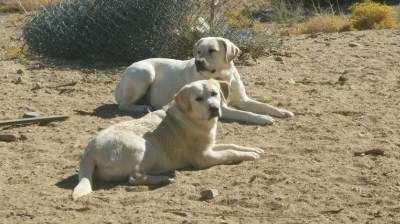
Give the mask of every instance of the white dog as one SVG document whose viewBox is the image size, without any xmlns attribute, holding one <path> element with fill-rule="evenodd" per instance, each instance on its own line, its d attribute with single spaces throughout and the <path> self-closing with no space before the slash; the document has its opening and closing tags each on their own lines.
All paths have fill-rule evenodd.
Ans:
<svg viewBox="0 0 400 224">
<path fill-rule="evenodd" d="M 234 65 L 233 60 L 241 50 L 227 39 L 216 37 L 207 37 L 201 39 L 195 44 L 193 49 L 195 58 L 183 61 L 179 60 L 159 58 L 148 59 L 134 63 L 125 70 L 120 81 L 117 85 L 115 91 L 115 96 L 120 110 L 132 112 L 146 112 L 152 109 L 160 109 L 171 101 L 173 97 L 184 85 L 194 81 L 212 78 L 219 80 L 226 81 L 230 84 L 230 90 L 231 94 L 222 108 L 222 119 L 241 121 L 261 125 L 270 125 L 274 121 L 270 116 L 281 118 L 290 117 L 294 116 L 292 112 L 250 99 L 246 94 L 245 89 L 238 72 Z"/>
<path fill-rule="evenodd" d="M 201 169 L 220 164 L 258 159 L 263 149 L 246 147 L 230 144 L 214 144 L 217 131 L 217 121 L 221 114 L 221 107 L 224 97 L 228 97 L 229 91 L 228 83 L 210 79 L 194 82 L 185 86 L 175 95 L 174 100 L 165 109 L 152 112 L 140 119 L 125 122 L 116 124 L 100 132 L 88 145 L 81 160 L 79 174 L 79 184 L 74 188 L 72 196 L 74 200 L 92 191 L 92 175 L 102 180 L 113 181 L 126 179 L 132 185 L 142 185 L 168 183 L 172 181 L 171 176 L 160 175 L 168 171 L 192 167 Z"/>
</svg>

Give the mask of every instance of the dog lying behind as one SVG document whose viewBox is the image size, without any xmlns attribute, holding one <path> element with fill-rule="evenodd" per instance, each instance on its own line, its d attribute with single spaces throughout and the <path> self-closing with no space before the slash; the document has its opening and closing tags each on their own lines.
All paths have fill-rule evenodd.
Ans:
<svg viewBox="0 0 400 224">
<path fill-rule="evenodd" d="M 175 95 L 174 99 L 164 110 L 160 110 L 150 113 L 139 119 L 116 124 L 100 132 L 88 145 L 80 162 L 79 179 L 78 185 L 74 188 L 72 196 L 74 200 L 91 192 L 92 190 L 93 176 L 99 179 L 108 181 L 129 180 L 129 184 L 136 185 L 168 184 L 173 180 L 170 176 L 161 174 L 170 171 L 192 167 L 200 169 L 220 164 L 258 159 L 263 149 L 246 147 L 230 144 L 214 144 L 217 131 L 217 122 L 221 114 L 221 106 L 224 100 L 229 94 L 229 84 L 210 79 L 194 82 L 186 85 Z"/>
<path fill-rule="evenodd" d="M 171 101 L 173 97 L 184 85 L 194 81 L 212 78 L 223 81 L 227 81 L 230 85 L 230 97 L 226 99 L 226 103 L 222 106 L 222 119 L 246 122 L 261 125 L 268 125 L 272 124 L 274 120 L 270 116 L 282 118 L 295 116 L 292 112 L 264 103 L 256 101 L 248 97 L 241 79 L 240 75 L 233 62 L 234 58 L 236 58 L 240 51 L 238 47 L 228 40 L 220 37 L 207 37 L 199 40 L 193 47 L 194 58 L 185 61 L 161 58 L 153 58 L 140 61 L 134 63 L 125 70 L 115 90 L 115 98 L 120 110 L 131 112 L 147 112 L 153 109 L 160 109 Z"/>
</svg>

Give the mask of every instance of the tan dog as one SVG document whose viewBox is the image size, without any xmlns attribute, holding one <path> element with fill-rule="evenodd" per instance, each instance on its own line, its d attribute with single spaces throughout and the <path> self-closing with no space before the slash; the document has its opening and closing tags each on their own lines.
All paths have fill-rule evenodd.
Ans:
<svg viewBox="0 0 400 224">
<path fill-rule="evenodd" d="M 193 47 L 194 58 L 189 60 L 183 61 L 170 59 L 158 58 L 149 59 L 137 62 L 128 67 L 123 74 L 121 80 L 117 85 L 115 91 L 115 96 L 120 110 L 134 112 L 147 112 L 151 109 L 160 109 L 171 101 L 174 95 L 186 84 L 194 81 L 212 78 L 219 80 L 226 81 L 230 84 L 230 90 L 231 94 L 222 108 L 222 119 L 240 121 L 262 125 L 270 125 L 274 121 L 270 116 L 281 118 L 290 117 L 294 116 L 292 112 L 250 99 L 247 95 L 239 74 L 233 63 L 233 59 L 237 56 L 240 51 L 238 47 L 226 39 L 218 37 L 207 37 L 199 40 Z"/>
<path fill-rule="evenodd" d="M 229 89 L 228 83 L 224 82 L 220 83 L 214 80 L 202 80 L 184 86 L 174 97 L 174 101 L 167 106 L 166 110 L 159 110 L 151 113 L 139 119 L 116 124 L 100 132 L 88 145 L 81 160 L 79 174 L 79 182 L 72 192 L 73 200 L 92 192 L 92 176 L 106 181 L 129 180 L 129 184 L 138 185 L 168 183 L 172 180 L 171 177 L 159 174 L 169 171 L 191 167 L 201 169 L 220 164 L 258 159 L 263 149 L 238 146 L 233 144 L 214 144 L 217 131 L 217 121 L 221 114 L 221 107 L 224 97 L 228 97 Z"/>
</svg>

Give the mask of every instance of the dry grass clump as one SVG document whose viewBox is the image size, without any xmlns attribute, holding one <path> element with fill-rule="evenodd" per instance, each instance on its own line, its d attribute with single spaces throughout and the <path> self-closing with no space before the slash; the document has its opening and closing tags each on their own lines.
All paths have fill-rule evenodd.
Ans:
<svg viewBox="0 0 400 224">
<path fill-rule="evenodd" d="M 343 23 L 342 17 L 337 16 L 330 14 L 322 14 L 311 18 L 310 20 L 303 24 L 297 27 L 297 33 L 301 34 L 305 34 L 326 33 L 332 33 L 337 32 L 342 29 L 341 28 Z"/>
<path fill-rule="evenodd" d="M 26 57 L 26 51 L 22 45 L 18 45 L 20 46 L 14 46 L 8 49 L 7 49 L 2 58 L 2 59 L 6 60 L 15 59 L 22 59 Z"/>
<path fill-rule="evenodd" d="M 396 28 L 396 21 L 393 10 L 389 6 L 371 1 L 367 1 L 362 3 L 355 3 L 350 7 L 351 15 L 349 26 L 352 29 L 362 30 L 373 29 L 389 29 Z"/>
<path fill-rule="evenodd" d="M 294 0 L 270 0 L 270 7 L 272 7 L 271 17 L 276 21 L 278 21 L 282 22 L 286 25 L 293 26 L 291 25 L 295 24 L 304 19 L 305 12 L 304 9 L 304 5 L 302 1 Z"/>
<path fill-rule="evenodd" d="M 7 12 L 18 12 L 18 11 L 22 12 L 27 11 L 27 12 L 32 11 L 34 11 L 46 6 L 54 2 L 58 2 L 60 0 L 0 0 L 0 5 L 4 5 L 3 6 L 0 11 Z"/>
<path fill-rule="evenodd" d="M 396 19 L 394 11 L 391 7 L 384 4 L 378 3 L 368 0 L 362 3 L 356 3 L 350 6 L 350 15 L 346 16 L 342 15 L 324 14 L 313 17 L 305 23 L 296 27 L 296 33 L 303 34 L 326 33 L 330 33 L 343 31 L 356 30 L 379 29 L 390 29 L 400 27 L 396 23 Z"/>
<path fill-rule="evenodd" d="M 230 11 L 225 13 L 224 16 L 226 19 L 230 27 L 239 28 L 247 27 L 251 26 L 252 21 L 247 15 L 245 11 L 241 10 L 242 11 Z"/>
</svg>

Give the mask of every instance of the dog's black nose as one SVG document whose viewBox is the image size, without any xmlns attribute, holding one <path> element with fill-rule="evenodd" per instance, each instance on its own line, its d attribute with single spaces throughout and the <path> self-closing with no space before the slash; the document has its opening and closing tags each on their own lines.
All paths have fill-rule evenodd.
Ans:
<svg viewBox="0 0 400 224">
<path fill-rule="evenodd" d="M 198 69 L 200 69 L 200 70 L 205 68 L 206 64 L 206 60 L 203 58 L 197 58 L 199 59 L 195 59 L 195 64 Z"/>
<path fill-rule="evenodd" d="M 219 116 L 219 107 L 215 106 L 210 106 L 209 110 L 212 116 Z"/>
</svg>

